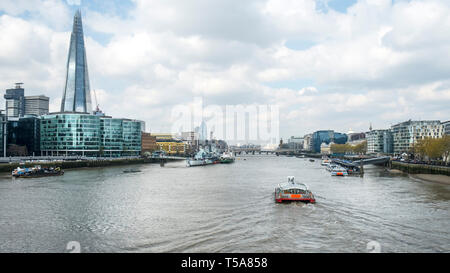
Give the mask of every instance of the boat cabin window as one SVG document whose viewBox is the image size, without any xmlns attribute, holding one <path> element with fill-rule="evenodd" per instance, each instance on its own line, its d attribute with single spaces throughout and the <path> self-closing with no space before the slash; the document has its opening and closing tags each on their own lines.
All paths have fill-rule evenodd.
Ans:
<svg viewBox="0 0 450 273">
<path fill-rule="evenodd" d="M 300 189 L 291 189 L 289 190 L 284 190 L 284 194 L 304 194 L 305 192 L 304 190 Z"/>
</svg>

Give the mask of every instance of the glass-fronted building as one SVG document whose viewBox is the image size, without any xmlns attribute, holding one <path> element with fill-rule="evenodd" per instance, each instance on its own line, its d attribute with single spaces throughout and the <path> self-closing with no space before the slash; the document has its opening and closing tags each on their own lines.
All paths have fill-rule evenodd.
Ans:
<svg viewBox="0 0 450 273">
<path fill-rule="evenodd" d="M 367 153 L 384 153 L 384 144 L 385 140 L 384 137 L 388 130 L 372 130 L 367 133 Z"/>
<path fill-rule="evenodd" d="M 73 21 L 73 27 L 70 40 L 69 50 L 66 68 L 66 79 L 64 92 L 62 97 L 61 112 L 72 112 L 91 113 L 92 109 L 91 104 L 90 86 L 88 72 L 86 52 L 83 31 L 81 14 L 79 10 L 75 14 Z"/>
<path fill-rule="evenodd" d="M 54 113 L 52 114 L 41 116 L 41 147 L 42 155 L 50 155 L 55 156 L 66 155 L 70 156 L 74 155 L 89 156 L 98 156 L 100 147 L 100 118 L 94 115 L 78 113 Z"/>
<path fill-rule="evenodd" d="M 26 116 L 22 118 L 12 119 L 8 120 L 7 127 L 7 156 L 18 156 L 17 151 L 13 148 L 22 147 L 26 147 L 24 154 L 22 153 L 19 155 L 26 155 L 30 156 L 35 155 L 40 155 L 40 118 L 33 116 Z"/>
<path fill-rule="evenodd" d="M 106 117 L 101 117 L 100 120 L 101 133 L 100 146 L 100 155 L 103 156 L 115 157 L 120 156 L 123 150 L 123 120 L 121 119 Z"/>
<path fill-rule="evenodd" d="M 140 155 L 141 147 L 141 122 L 139 121 L 124 119 L 123 122 L 123 155 L 135 156 Z"/>
<path fill-rule="evenodd" d="M 141 150 L 141 123 L 137 121 L 107 117 L 100 117 L 95 115 L 79 113 L 53 113 L 41 117 L 40 130 L 41 135 L 40 146 L 42 155 L 49 156 L 84 156 L 95 157 L 99 156 L 112 157 L 139 155 Z"/>
<path fill-rule="evenodd" d="M 311 138 L 312 148 L 312 152 L 319 153 L 320 153 L 321 149 L 321 145 L 322 143 L 329 144 L 333 142 L 337 144 L 344 144 L 346 143 L 348 138 L 346 134 L 339 133 L 335 132 L 332 130 L 323 130 L 321 131 L 317 131 L 313 133 Z"/>
<path fill-rule="evenodd" d="M 385 132 L 383 134 L 383 153 L 388 154 L 394 153 L 393 152 L 393 141 L 394 143 L 393 136 L 391 130 L 385 130 Z"/>
</svg>

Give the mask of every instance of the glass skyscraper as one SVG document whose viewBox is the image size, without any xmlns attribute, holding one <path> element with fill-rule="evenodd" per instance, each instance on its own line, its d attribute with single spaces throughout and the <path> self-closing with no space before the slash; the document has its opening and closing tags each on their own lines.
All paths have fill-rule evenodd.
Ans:
<svg viewBox="0 0 450 273">
<path fill-rule="evenodd" d="M 73 28 L 70 41 L 70 45 L 66 69 L 66 78 L 65 87 L 62 99 L 61 108 L 61 112 L 71 112 L 92 113 L 90 88 L 87 63 L 86 53 L 84 41 L 81 14 L 82 13 L 78 10 L 74 17 L 73 24 Z"/>
<path fill-rule="evenodd" d="M 87 156 L 92 157 L 103 156 L 107 157 L 136 156 L 140 155 L 141 149 L 141 121 L 126 119 L 111 118 L 97 111 L 97 115 L 93 114 L 91 107 L 91 101 L 85 49 L 80 10 L 75 13 L 73 29 L 71 37 L 67 67 L 66 82 L 60 112 L 42 116 L 40 120 L 40 142 L 41 154 L 47 156 Z"/>
</svg>

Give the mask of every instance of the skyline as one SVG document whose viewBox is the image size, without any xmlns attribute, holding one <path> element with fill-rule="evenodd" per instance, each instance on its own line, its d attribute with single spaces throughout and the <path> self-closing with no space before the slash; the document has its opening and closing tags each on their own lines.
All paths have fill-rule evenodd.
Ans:
<svg viewBox="0 0 450 273">
<path fill-rule="evenodd" d="M 37 1 L 2 1 L 0 7 L 0 80 L 3 90 L 11 87 L 14 82 L 23 81 L 28 94 L 45 94 L 51 97 L 50 112 L 59 110 L 64 87 L 65 71 L 73 14 L 79 7 L 83 14 L 91 87 L 96 93 L 100 108 L 108 114 L 144 120 L 152 132 L 163 132 L 170 129 L 170 110 L 177 104 L 190 103 L 193 97 L 202 96 L 206 104 L 276 104 L 280 106 L 280 135 L 283 139 L 325 129 L 346 133 L 350 128 L 354 131 L 367 131 L 370 123 L 374 129 L 388 128 L 393 124 L 411 119 L 447 121 L 450 116 L 449 61 L 446 53 L 450 47 L 450 42 L 443 35 L 450 27 L 449 12 L 450 4 L 442 1 L 344 1 L 336 7 L 336 1 L 252 1 L 244 3 L 230 1 L 209 3 L 202 1 L 191 1 L 176 5 L 170 1 L 116 1 L 105 3 L 100 2 L 43 0 Z"/>
</svg>

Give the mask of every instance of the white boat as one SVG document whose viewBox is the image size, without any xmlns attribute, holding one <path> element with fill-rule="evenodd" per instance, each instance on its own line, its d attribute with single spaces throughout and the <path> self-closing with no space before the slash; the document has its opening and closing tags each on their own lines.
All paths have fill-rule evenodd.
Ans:
<svg viewBox="0 0 450 273">
<path fill-rule="evenodd" d="M 223 163 L 233 163 L 235 161 L 235 157 L 234 157 L 232 152 L 224 152 L 220 158 L 220 162 Z"/>
<path fill-rule="evenodd" d="M 325 160 L 322 160 L 321 164 L 322 166 L 326 166 L 330 164 L 331 162 L 331 160 L 327 159 L 323 159 Z"/>
<path fill-rule="evenodd" d="M 298 201 L 310 203 L 315 203 L 316 201 L 314 196 L 305 183 L 298 183 L 294 181 L 294 177 L 289 175 L 287 183 L 278 184 L 278 185 L 275 189 L 275 201 L 279 203 L 286 201 Z"/>
<path fill-rule="evenodd" d="M 341 167 L 336 167 L 331 170 L 331 175 L 334 176 L 348 176 L 348 173 L 346 169 Z"/>
<path fill-rule="evenodd" d="M 190 158 L 189 160 L 188 158 L 186 162 L 188 167 L 200 166 L 207 165 L 206 161 L 203 159 L 197 159 L 193 158 L 195 159 Z"/>
</svg>

